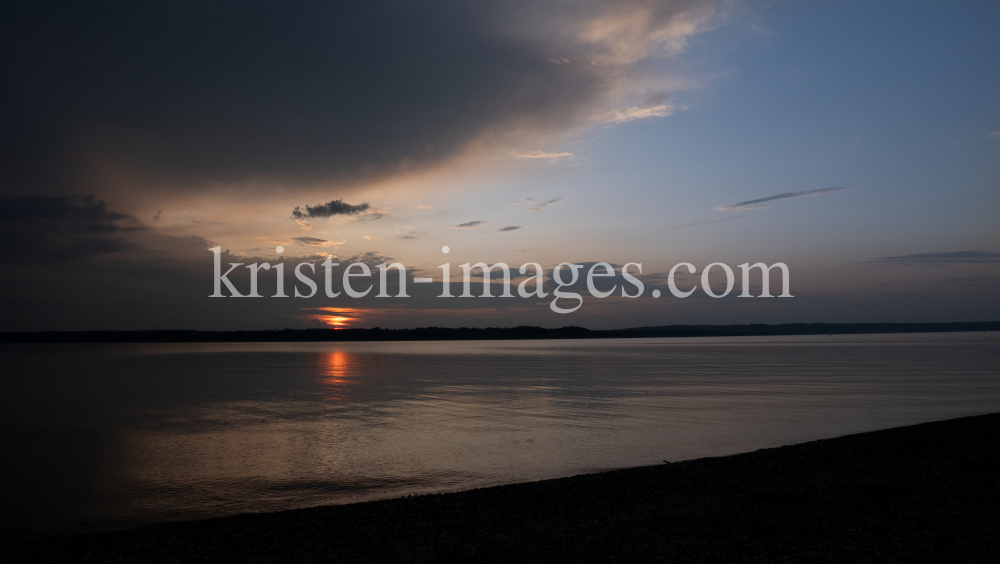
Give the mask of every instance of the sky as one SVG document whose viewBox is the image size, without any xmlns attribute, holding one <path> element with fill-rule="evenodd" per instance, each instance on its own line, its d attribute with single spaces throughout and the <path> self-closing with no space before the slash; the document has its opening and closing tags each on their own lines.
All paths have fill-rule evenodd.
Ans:
<svg viewBox="0 0 1000 564">
<path fill-rule="evenodd" d="M 254 329 L 328 327 L 516 326 L 618 328 L 680 324 L 987 321 L 1000 319 L 1000 15 L 997 2 L 565 1 L 304 3 L 300 2 L 21 3 L 0 23 L 0 131 L 0 231 L 7 250 L 0 285 L 0 331 L 140 329 Z M 462 298 L 461 263 L 509 264 L 515 286 L 540 271 L 545 295 L 503 297 L 493 270 L 492 297 L 482 297 L 481 274 L 472 276 L 471 297 Z M 223 270 L 241 294 L 250 293 L 250 264 L 283 265 L 286 298 L 276 297 L 277 271 L 259 270 L 259 298 L 213 297 L 215 247 Z M 787 264 L 791 297 L 763 298 L 758 270 L 743 298 L 741 263 Z M 353 285 L 376 287 L 361 299 L 342 291 L 342 270 L 359 261 L 375 273 Z M 552 270 L 561 263 L 582 264 L 577 282 L 560 290 L 581 295 L 554 300 Z M 378 264 L 397 262 L 407 267 L 405 299 L 391 270 L 387 297 L 378 297 Z M 585 277 L 603 261 L 617 272 L 596 285 L 616 292 L 602 299 L 589 293 Z M 301 263 L 320 289 L 310 298 L 293 271 Z M 676 287 L 697 290 L 685 299 L 671 294 L 668 273 L 677 263 Z M 333 299 L 324 293 L 323 262 L 332 257 L 332 283 Z M 733 269 L 734 291 L 715 299 L 726 287 L 724 268 Z M 771 294 L 781 293 L 781 272 L 771 270 Z M 628 263 L 643 292 L 631 281 L 620 274 Z M 449 285 L 442 282 L 444 263 L 450 264 Z M 456 297 L 439 297 L 446 285 Z"/>
</svg>

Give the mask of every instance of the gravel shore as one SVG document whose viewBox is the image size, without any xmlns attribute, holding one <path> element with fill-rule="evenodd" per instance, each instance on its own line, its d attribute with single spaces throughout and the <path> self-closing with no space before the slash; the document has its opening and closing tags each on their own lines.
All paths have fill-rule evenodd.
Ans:
<svg viewBox="0 0 1000 564">
<path fill-rule="evenodd" d="M 354 564 L 382 562 L 445 563 L 586 562 L 853 562 L 1000 562 L 1000 414 L 989 414 L 872 432 L 724 457 L 702 459 L 447 494 L 151 526 L 125 531 L 0 545 L 0 562 L 188 563 L 339 562 Z"/>
</svg>

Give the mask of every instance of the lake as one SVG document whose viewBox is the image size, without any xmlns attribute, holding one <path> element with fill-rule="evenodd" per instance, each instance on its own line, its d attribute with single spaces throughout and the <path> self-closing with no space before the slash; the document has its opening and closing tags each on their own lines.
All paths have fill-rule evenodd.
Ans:
<svg viewBox="0 0 1000 564">
<path fill-rule="evenodd" d="M 1000 411 L 1000 333 L 919 334 L 591 340 L 419 342 L 0 345 L 5 365 L 0 381 L 0 540 L 89 532 L 157 522 L 345 503 L 542 479 L 610 469 L 729 454 L 888 427 Z"/>
</svg>

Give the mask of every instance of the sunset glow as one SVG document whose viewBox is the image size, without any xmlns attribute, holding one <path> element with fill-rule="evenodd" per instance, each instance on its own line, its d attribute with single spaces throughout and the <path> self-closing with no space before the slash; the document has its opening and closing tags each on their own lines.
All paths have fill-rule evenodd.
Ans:
<svg viewBox="0 0 1000 564">
<path fill-rule="evenodd" d="M 345 328 L 350 327 L 352 322 L 360 321 L 361 318 L 359 309 L 343 308 L 324 307 L 320 308 L 304 308 L 304 311 L 315 311 L 324 312 L 324 314 L 316 314 L 303 316 L 308 319 L 318 321 L 332 328 Z"/>
</svg>

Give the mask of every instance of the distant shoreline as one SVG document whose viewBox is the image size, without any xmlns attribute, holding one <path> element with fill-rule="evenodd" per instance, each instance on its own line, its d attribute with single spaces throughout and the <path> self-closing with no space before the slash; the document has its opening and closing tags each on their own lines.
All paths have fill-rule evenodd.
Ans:
<svg viewBox="0 0 1000 564">
<path fill-rule="evenodd" d="M 1000 414 L 994 413 L 882 430 L 739 454 L 442 494 L 153 525 L 128 530 L 0 544 L 0 562 L 420 562 L 446 563 L 571 562 L 995 562 L 1000 553 L 995 540 L 1000 532 L 1000 491 L 995 480 L 1000 470 Z"/>
<path fill-rule="evenodd" d="M 501 328 L 455 328 L 429 327 L 410 329 L 353 328 L 337 329 L 291 329 L 227 331 L 168 330 L 110 331 L 56 331 L 0 333 L 0 343 L 114 343 L 197 342 L 344 342 L 367 341 L 533 340 L 556 339 L 665 338 L 744 336 L 821 335 L 1000 331 L 1000 321 L 984 322 L 922 323 L 822 323 L 722 325 L 672 325 L 610 330 L 592 330 L 580 327 L 545 328 L 532 326 Z"/>
</svg>

